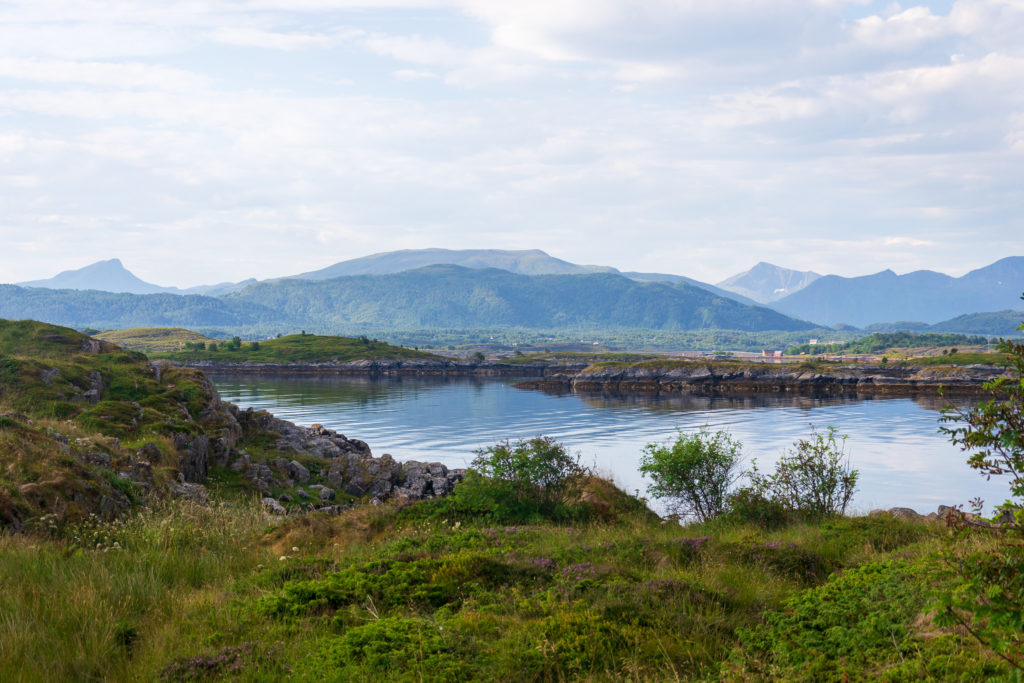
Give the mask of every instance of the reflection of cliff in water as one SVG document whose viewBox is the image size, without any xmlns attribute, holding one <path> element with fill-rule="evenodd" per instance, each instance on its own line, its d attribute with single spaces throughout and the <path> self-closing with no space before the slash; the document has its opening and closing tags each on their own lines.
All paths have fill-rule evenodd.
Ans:
<svg viewBox="0 0 1024 683">
<path fill-rule="evenodd" d="M 953 399 L 936 396 L 895 397 L 853 396 L 814 396 L 787 394 L 746 394 L 709 396 L 688 394 L 650 394 L 599 392 L 570 392 L 586 404 L 601 409 L 629 409 L 642 408 L 662 412 L 686 412 L 767 408 L 794 408 L 808 410 L 821 407 L 856 404 L 866 402 L 904 401 L 909 399 L 922 408 L 937 412 L 948 406 L 967 407 L 979 399 L 959 397 Z"/>
<path fill-rule="evenodd" d="M 414 400 L 431 398 L 431 394 L 461 387 L 474 394 L 495 383 L 514 384 L 518 381 L 512 378 L 417 376 L 392 376 L 384 377 L 300 374 L 293 375 L 239 374 L 219 375 L 211 372 L 211 377 L 224 394 L 243 403 L 258 402 L 268 406 L 339 404 L 351 406 L 381 406 L 395 399 Z M 704 395 L 673 393 L 597 392 L 580 392 L 544 390 L 544 394 L 572 396 L 592 407 L 603 409 L 642 409 L 657 412 L 685 412 L 766 408 L 795 408 L 809 410 L 820 407 L 846 405 L 870 401 L 887 401 L 910 400 L 922 408 L 936 412 L 949 405 L 968 406 L 978 399 L 924 395 L 902 398 L 865 395 L 821 396 L 795 394 L 751 393 L 728 395 Z"/>
<path fill-rule="evenodd" d="M 223 395 L 258 399 L 279 405 L 343 404 L 357 406 L 366 406 L 385 403 L 398 396 L 414 399 L 454 385 L 459 385 L 471 390 L 481 390 L 488 382 L 503 381 L 481 377 L 401 376 L 354 376 L 323 374 L 226 374 L 208 373 Z"/>
</svg>

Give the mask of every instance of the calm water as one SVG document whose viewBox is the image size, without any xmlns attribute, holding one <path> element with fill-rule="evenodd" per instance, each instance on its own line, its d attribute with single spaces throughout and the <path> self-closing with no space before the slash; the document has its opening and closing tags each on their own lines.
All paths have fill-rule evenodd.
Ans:
<svg viewBox="0 0 1024 683">
<path fill-rule="evenodd" d="M 808 436 L 812 424 L 820 429 L 832 424 L 848 435 L 847 450 L 852 466 L 862 473 L 853 505 L 858 512 L 901 505 L 929 513 L 939 504 L 965 503 L 976 495 L 985 498 L 987 510 L 1007 497 L 1008 487 L 1001 481 L 987 482 L 965 465 L 965 455 L 938 432 L 938 410 L 945 403 L 935 399 L 815 399 L 803 397 L 671 397 L 553 394 L 515 389 L 510 380 L 442 380 L 423 378 L 381 379 L 325 377 L 213 377 L 224 398 L 245 407 L 269 410 L 279 417 L 304 425 L 318 423 L 368 443 L 375 455 L 390 453 L 398 459 L 440 461 L 451 467 L 467 467 L 475 450 L 503 439 L 551 435 L 582 455 L 582 462 L 614 477 L 622 489 L 643 491 L 646 485 L 637 468 L 644 444 L 672 439 L 677 429 L 694 430 L 706 424 L 714 430 L 727 429 L 743 442 L 746 458 L 756 458 L 761 471 L 770 471 L 775 461 L 796 439 Z"/>
</svg>

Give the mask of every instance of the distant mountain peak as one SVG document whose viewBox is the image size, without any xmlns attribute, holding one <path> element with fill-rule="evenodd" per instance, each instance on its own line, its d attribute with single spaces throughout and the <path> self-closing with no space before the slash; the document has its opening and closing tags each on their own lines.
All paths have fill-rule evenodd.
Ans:
<svg viewBox="0 0 1024 683">
<path fill-rule="evenodd" d="M 726 279 L 716 285 L 721 288 L 747 297 L 761 303 L 768 303 L 782 298 L 802 289 L 822 276 L 812 271 L 798 271 L 785 268 L 761 261 L 749 270 Z"/>
<path fill-rule="evenodd" d="M 95 262 L 78 269 L 62 271 L 52 278 L 20 283 L 20 286 L 54 289 L 95 290 L 119 293 L 146 294 L 172 291 L 174 288 L 167 288 L 145 282 L 126 269 L 118 257 Z"/>
</svg>

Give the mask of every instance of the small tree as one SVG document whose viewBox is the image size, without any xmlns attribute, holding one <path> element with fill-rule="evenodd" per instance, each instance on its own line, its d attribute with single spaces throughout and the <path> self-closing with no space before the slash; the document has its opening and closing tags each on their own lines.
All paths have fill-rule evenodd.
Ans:
<svg viewBox="0 0 1024 683">
<path fill-rule="evenodd" d="M 648 494 L 656 498 L 667 499 L 671 512 L 684 516 L 692 516 L 703 522 L 718 516 L 724 511 L 729 490 L 739 476 L 737 469 L 742 459 L 740 452 L 742 444 L 725 431 L 711 432 L 705 425 L 695 434 L 685 434 L 681 430 L 673 443 L 662 445 L 651 443 L 645 447 L 639 470 L 654 481 L 647 488 Z"/>
<path fill-rule="evenodd" d="M 1001 475 L 1010 475 L 1010 493 L 1019 501 L 1003 503 L 1003 508 L 1018 509 L 1024 501 L 1024 345 L 1001 339 L 997 348 L 1007 354 L 1015 369 L 1017 377 L 1012 379 L 1000 377 L 986 383 L 983 388 L 991 393 L 992 400 L 976 404 L 966 409 L 947 407 L 943 411 L 940 430 L 965 451 L 971 452 L 966 464 L 988 478 Z M 1024 323 L 1018 329 L 1024 330 Z"/>
<path fill-rule="evenodd" d="M 855 491 L 859 472 L 850 468 L 845 451 L 846 436 L 838 434 L 836 428 L 829 426 L 824 434 L 813 429 L 811 438 L 798 440 L 776 465 L 775 472 L 770 475 L 761 475 L 755 467 L 748 475 L 753 490 L 767 499 L 775 501 L 804 517 L 813 518 L 844 513 Z"/>
<path fill-rule="evenodd" d="M 986 477 L 1009 475 L 1011 498 L 999 507 L 1017 523 L 1000 527 L 996 543 L 985 547 L 966 541 L 975 529 L 963 514 L 951 519 L 956 530 L 943 554 L 949 574 L 955 579 L 953 589 L 936 593 L 937 624 L 941 626 L 960 626 L 1016 671 L 1017 681 L 1024 677 L 1024 532 L 1021 525 L 1024 521 L 1024 345 L 1001 339 L 997 347 L 1007 354 L 1015 369 L 1015 378 L 995 378 L 984 385 L 993 398 L 965 409 L 949 407 L 943 410 L 941 430 L 965 451 L 972 451 L 966 463 Z M 974 507 L 981 512 L 983 501 L 977 500 Z"/>
<path fill-rule="evenodd" d="M 456 500 L 477 511 L 486 511 L 500 519 L 527 519 L 535 515 L 551 515 L 567 502 L 580 485 L 588 470 L 579 464 L 579 456 L 570 455 L 564 446 L 550 437 L 538 436 L 531 439 L 511 443 L 507 440 L 477 451 L 465 482 L 456 488 Z"/>
</svg>

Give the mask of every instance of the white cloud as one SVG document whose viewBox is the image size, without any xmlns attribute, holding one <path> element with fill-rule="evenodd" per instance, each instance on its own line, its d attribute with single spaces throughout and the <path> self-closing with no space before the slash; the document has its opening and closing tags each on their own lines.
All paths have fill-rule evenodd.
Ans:
<svg viewBox="0 0 1024 683">
<path fill-rule="evenodd" d="M 400 69 L 392 72 L 392 75 L 399 80 L 411 81 L 422 80 L 433 80 L 439 78 L 438 74 L 430 71 L 410 69 Z"/>
<path fill-rule="evenodd" d="M 398 60 L 416 64 L 446 66 L 455 66 L 463 62 L 463 52 L 443 40 L 418 36 L 399 36 L 378 34 L 369 36 L 362 40 L 362 44 L 374 53 L 394 58 Z"/>
<path fill-rule="evenodd" d="M 884 18 L 877 15 L 866 17 L 855 22 L 852 36 L 858 41 L 872 47 L 886 49 L 910 49 L 922 43 L 948 34 L 951 29 L 947 20 L 933 14 L 929 8 L 917 6 Z"/>
<path fill-rule="evenodd" d="M 0 198 L 4 208 L 0 270 L 28 279 L 108 256 L 110 243 L 136 255 L 141 273 L 160 283 L 181 284 L 298 272 L 363 253 L 415 246 L 541 247 L 575 260 L 721 279 L 761 259 L 825 271 L 868 272 L 868 265 L 948 268 L 967 259 L 982 266 L 992 245 L 1019 242 L 1020 155 L 1024 150 L 1023 4 L 1007 0 L 958 0 L 948 12 L 926 4 L 879 14 L 855 2 L 643 0 L 394 1 L 348 0 L 217 0 L 154 4 L 133 0 L 37 0 L 5 3 L 0 10 Z M 190 240 L 202 242 L 184 275 L 154 255 Z"/>
<path fill-rule="evenodd" d="M 210 34 L 212 41 L 231 45 L 291 51 L 313 48 L 324 48 L 333 46 L 344 40 L 354 38 L 362 34 L 362 32 L 353 30 L 335 32 L 328 34 L 286 33 L 251 27 L 221 27 L 213 30 Z"/>
<path fill-rule="evenodd" d="M 4 78 L 45 83 L 62 83 L 124 88 L 145 88 L 180 91 L 206 87 L 210 84 L 210 79 L 204 75 L 180 69 L 140 63 L 124 62 L 118 63 L 46 59 L 0 58 L 0 78 Z"/>
</svg>

